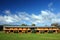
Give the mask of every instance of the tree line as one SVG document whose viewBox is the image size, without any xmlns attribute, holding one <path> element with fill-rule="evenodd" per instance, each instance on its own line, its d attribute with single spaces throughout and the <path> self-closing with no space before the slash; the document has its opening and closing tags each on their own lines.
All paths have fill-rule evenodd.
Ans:
<svg viewBox="0 0 60 40">
<path fill-rule="evenodd" d="M 52 23 L 51 26 L 56 27 L 60 27 L 60 23 Z M 28 26 L 30 25 L 25 24 L 21 24 L 21 26 Z M 31 24 L 30 26 L 36 26 L 35 24 Z"/>
<path fill-rule="evenodd" d="M 30 25 L 25 24 L 21 24 L 21 26 L 28 26 Z M 30 26 L 36 26 L 35 24 L 31 24 Z"/>
</svg>

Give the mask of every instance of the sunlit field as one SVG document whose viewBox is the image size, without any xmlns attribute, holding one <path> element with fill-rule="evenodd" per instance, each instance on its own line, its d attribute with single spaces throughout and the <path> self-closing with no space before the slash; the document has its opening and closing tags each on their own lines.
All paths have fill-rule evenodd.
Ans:
<svg viewBox="0 0 60 40">
<path fill-rule="evenodd" d="M 60 40 L 60 34 L 50 33 L 51 34 L 44 33 L 46 34 L 42 34 L 30 33 L 22 33 L 24 34 L 20 33 L 7 33 L 9 34 L 1 32 L 0 33 L 0 40 Z"/>
</svg>

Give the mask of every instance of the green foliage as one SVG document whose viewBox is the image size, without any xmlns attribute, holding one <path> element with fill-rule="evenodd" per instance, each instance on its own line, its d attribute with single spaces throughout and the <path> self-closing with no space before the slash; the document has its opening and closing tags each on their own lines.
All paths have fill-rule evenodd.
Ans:
<svg viewBox="0 0 60 40">
<path fill-rule="evenodd" d="M 51 26 L 58 26 L 58 23 L 52 23 Z"/>
<path fill-rule="evenodd" d="M 27 24 L 21 24 L 21 26 L 27 26 Z"/>
<path fill-rule="evenodd" d="M 35 26 L 35 24 L 32 24 L 32 26 Z"/>
<path fill-rule="evenodd" d="M 32 33 L 36 33 L 36 30 L 32 30 Z"/>
<path fill-rule="evenodd" d="M 60 23 L 52 23 L 51 26 L 59 27 L 60 29 Z"/>
<path fill-rule="evenodd" d="M 52 33 L 54 32 L 50 30 L 48 33 Z"/>
<path fill-rule="evenodd" d="M 18 31 L 14 31 L 14 33 L 18 33 Z"/>
</svg>

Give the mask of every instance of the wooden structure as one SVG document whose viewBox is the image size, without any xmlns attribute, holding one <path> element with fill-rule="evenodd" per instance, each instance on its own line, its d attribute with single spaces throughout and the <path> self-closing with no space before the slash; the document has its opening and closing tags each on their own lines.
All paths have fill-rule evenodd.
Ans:
<svg viewBox="0 0 60 40">
<path fill-rule="evenodd" d="M 52 33 L 50 32 L 55 33 L 60 33 L 60 28 L 56 27 L 44 27 L 32 26 L 3 26 L 3 28 L 4 32 L 9 33 L 50 33 L 48 32 Z"/>
</svg>

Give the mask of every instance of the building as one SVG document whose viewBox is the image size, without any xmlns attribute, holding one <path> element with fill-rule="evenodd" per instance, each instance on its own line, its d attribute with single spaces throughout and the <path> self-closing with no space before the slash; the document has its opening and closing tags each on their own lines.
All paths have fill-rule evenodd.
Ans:
<svg viewBox="0 0 60 40">
<path fill-rule="evenodd" d="M 56 27 L 44 27 L 32 26 L 22 26 L 10 25 L 11 26 L 7 25 L 9 26 L 3 26 L 3 28 L 4 32 L 9 33 L 60 33 L 60 28 Z"/>
</svg>

